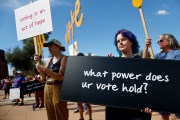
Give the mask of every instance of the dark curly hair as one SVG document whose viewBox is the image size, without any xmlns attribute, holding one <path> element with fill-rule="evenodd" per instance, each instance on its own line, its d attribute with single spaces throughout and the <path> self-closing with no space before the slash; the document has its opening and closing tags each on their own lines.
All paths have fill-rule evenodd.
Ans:
<svg viewBox="0 0 180 120">
<path fill-rule="evenodd" d="M 135 35 L 131 32 L 125 29 L 120 29 L 122 30 L 119 30 L 116 34 L 114 38 L 114 44 L 116 47 L 117 51 L 121 57 L 122 53 L 118 48 L 117 45 L 117 37 L 120 33 L 123 37 L 125 37 L 133 43 L 132 47 L 132 51 L 134 55 L 135 54 L 139 53 L 139 44 L 137 40 Z"/>
</svg>

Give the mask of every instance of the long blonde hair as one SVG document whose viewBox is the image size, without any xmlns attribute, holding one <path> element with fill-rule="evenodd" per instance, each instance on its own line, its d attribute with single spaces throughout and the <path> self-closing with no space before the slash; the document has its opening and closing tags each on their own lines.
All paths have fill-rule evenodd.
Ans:
<svg viewBox="0 0 180 120">
<path fill-rule="evenodd" d="M 175 37 L 171 34 L 169 34 L 166 33 L 161 35 L 162 37 L 162 39 L 166 39 L 169 43 L 169 45 L 172 50 L 179 49 L 180 49 L 180 46 L 178 42 Z"/>
</svg>

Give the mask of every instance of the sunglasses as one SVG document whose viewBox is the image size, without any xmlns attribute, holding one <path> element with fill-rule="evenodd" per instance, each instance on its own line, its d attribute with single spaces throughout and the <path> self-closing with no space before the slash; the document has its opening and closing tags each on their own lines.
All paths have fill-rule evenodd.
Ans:
<svg viewBox="0 0 180 120">
<path fill-rule="evenodd" d="M 162 40 L 160 40 L 157 42 L 158 44 L 164 41 L 165 40 L 160 39 Z"/>
</svg>

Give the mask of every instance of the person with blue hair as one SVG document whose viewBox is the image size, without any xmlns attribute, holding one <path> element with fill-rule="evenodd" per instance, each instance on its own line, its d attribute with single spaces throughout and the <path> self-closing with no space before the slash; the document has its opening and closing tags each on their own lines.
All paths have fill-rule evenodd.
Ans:
<svg viewBox="0 0 180 120">
<path fill-rule="evenodd" d="M 120 57 L 130 57 L 134 56 L 139 53 L 139 44 L 137 40 L 135 35 L 131 32 L 125 29 L 121 29 L 123 30 L 119 30 L 116 34 L 114 40 L 114 44 L 116 48 L 118 53 L 119 53 Z"/>
<path fill-rule="evenodd" d="M 135 35 L 131 32 L 125 29 L 121 29 L 123 30 L 119 30 L 115 35 L 114 42 L 114 44 L 116 48 L 118 53 L 119 53 L 120 57 L 137 58 L 141 58 L 137 55 L 139 52 L 139 45 Z M 143 110 L 132 109 L 111 107 L 107 106 L 106 109 L 106 120 L 151 120 L 151 109 L 147 108 L 146 108 Z"/>
</svg>

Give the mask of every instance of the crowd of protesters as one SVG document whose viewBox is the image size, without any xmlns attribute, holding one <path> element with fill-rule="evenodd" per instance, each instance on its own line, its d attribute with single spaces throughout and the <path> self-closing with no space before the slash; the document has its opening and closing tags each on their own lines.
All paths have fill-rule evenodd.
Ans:
<svg viewBox="0 0 180 120">
<path fill-rule="evenodd" d="M 44 90 L 37 91 L 35 92 L 36 104 L 35 108 L 43 108 L 44 104 L 47 112 L 48 120 L 68 120 L 69 116 L 68 108 L 67 106 L 67 102 L 60 99 L 62 86 L 63 82 L 65 69 L 66 67 L 67 57 L 61 52 L 65 52 L 65 48 L 59 40 L 53 39 L 45 44 L 44 42 L 44 47 L 48 47 L 49 51 L 52 56 L 48 61 L 46 65 L 42 64 L 41 57 L 37 55 L 34 56 L 34 60 L 36 61 L 36 68 L 39 74 L 35 75 L 32 79 L 41 82 L 45 81 L 45 85 Z M 139 50 L 139 45 L 135 35 L 132 32 L 125 29 L 120 29 L 115 35 L 114 44 L 120 57 L 137 58 L 141 58 L 138 54 Z M 125 120 L 150 120 L 151 118 L 152 112 L 151 108 L 142 108 L 142 110 L 127 109 L 123 108 L 106 107 L 106 120 L 116 120 L 120 119 Z M 175 37 L 171 34 L 162 34 L 159 38 L 158 42 L 161 52 L 155 55 L 155 59 L 167 59 L 180 60 L 180 47 L 178 42 Z M 20 94 L 21 102 L 18 104 L 20 100 L 18 99 L 15 100 L 15 105 L 20 105 L 24 105 L 24 96 L 22 83 L 25 81 L 25 77 L 20 70 L 15 75 L 13 85 L 7 76 L 4 80 L 4 84 L 3 89 L 5 93 L 3 99 L 9 99 L 9 89 L 12 87 L 20 89 Z M 77 103 L 77 105 L 75 113 L 79 111 L 80 115 L 80 120 L 84 120 L 83 111 L 87 111 L 87 114 L 89 114 L 89 120 L 92 120 L 92 112 L 90 104 L 84 104 L 86 107 L 83 108 L 82 103 Z M 145 43 L 145 48 L 143 54 L 143 58 L 148 58 L 148 48 L 151 44 L 151 40 L 147 39 Z M 162 116 L 162 120 L 169 120 L 170 113 L 160 113 Z M 176 115 L 177 119 L 180 118 L 180 115 L 177 113 Z M 83 56 L 85 55 L 79 52 L 78 56 Z"/>
</svg>

